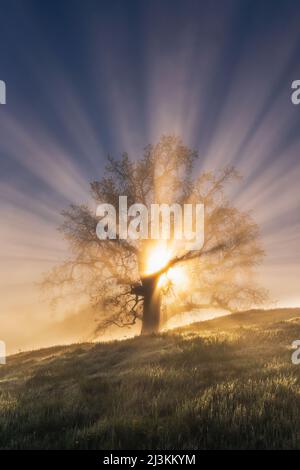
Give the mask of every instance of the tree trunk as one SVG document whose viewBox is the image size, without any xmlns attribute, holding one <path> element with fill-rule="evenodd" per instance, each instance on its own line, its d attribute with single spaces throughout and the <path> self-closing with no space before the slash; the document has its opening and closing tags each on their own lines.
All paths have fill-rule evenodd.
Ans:
<svg viewBox="0 0 300 470">
<path fill-rule="evenodd" d="M 143 312 L 142 327 L 141 334 L 145 335 L 158 332 L 160 323 L 160 316 L 161 298 L 160 291 L 158 286 L 159 276 L 150 276 L 143 279 L 144 301 L 143 308 Z"/>
</svg>

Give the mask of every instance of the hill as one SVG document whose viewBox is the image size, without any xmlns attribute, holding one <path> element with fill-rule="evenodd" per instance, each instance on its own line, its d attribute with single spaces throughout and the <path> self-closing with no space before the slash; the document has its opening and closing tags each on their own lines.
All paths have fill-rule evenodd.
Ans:
<svg viewBox="0 0 300 470">
<path fill-rule="evenodd" d="M 293 449 L 300 448 L 300 420 L 299 367 L 291 363 L 291 343 L 300 337 L 300 309 L 276 309 L 265 311 L 249 311 L 196 324 L 150 337 L 140 337 L 112 343 L 87 343 L 55 347 L 9 356 L 6 366 L 0 366 L 0 445 L 2 449 L 54 448 L 107 449 L 173 449 L 286 448 Z"/>
</svg>

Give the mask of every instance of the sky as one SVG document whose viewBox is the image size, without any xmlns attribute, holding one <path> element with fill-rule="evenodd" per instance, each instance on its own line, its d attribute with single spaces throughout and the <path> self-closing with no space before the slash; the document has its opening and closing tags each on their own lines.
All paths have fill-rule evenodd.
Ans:
<svg viewBox="0 0 300 470">
<path fill-rule="evenodd" d="M 7 105 L 0 105 L 0 339 L 22 346 L 22 338 L 33 336 L 37 327 L 58 319 L 41 297 L 37 284 L 42 274 L 65 257 L 67 249 L 56 228 L 61 222 L 60 212 L 70 204 L 87 202 L 89 198 L 89 182 L 102 176 L 107 154 L 119 156 L 124 150 L 137 159 L 147 143 L 156 142 L 162 134 L 179 134 L 186 144 L 199 152 L 198 171 L 235 165 L 244 178 L 229 192 L 234 204 L 243 210 L 250 210 L 260 227 L 267 257 L 259 272 L 261 283 L 270 290 L 271 297 L 278 306 L 300 306 L 299 280 L 300 276 L 300 108 L 291 103 L 291 82 L 300 78 L 300 10 L 298 1 L 265 1 L 122 0 L 60 0 L 0 0 L 0 79 L 6 82 Z"/>
</svg>

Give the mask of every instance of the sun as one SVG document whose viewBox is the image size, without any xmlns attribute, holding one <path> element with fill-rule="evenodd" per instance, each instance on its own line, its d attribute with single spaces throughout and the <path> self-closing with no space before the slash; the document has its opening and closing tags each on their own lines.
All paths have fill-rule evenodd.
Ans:
<svg viewBox="0 0 300 470">
<path fill-rule="evenodd" d="M 144 275 L 149 276 L 158 272 L 162 269 L 167 266 L 169 262 L 172 258 L 172 248 L 165 243 L 160 242 L 155 245 L 151 247 L 147 252 Z M 174 289 L 175 288 L 177 292 L 183 292 L 187 290 L 188 286 L 188 276 L 186 270 L 183 266 L 174 266 L 169 268 L 166 272 L 160 275 L 157 286 L 158 288 L 162 288 L 171 283 Z"/>
<path fill-rule="evenodd" d="M 187 275 L 184 268 L 179 266 L 178 266 L 170 268 L 170 269 L 165 273 L 161 275 L 158 283 L 158 287 L 162 287 L 168 284 L 169 283 L 171 283 L 176 290 L 176 291 L 181 292 L 185 291 L 187 288 L 187 282 L 188 280 Z"/>
<path fill-rule="evenodd" d="M 145 274 L 148 275 L 154 274 L 154 273 L 159 271 L 167 265 L 171 258 L 171 254 L 169 249 L 166 246 L 162 245 L 156 245 L 158 246 L 152 248 L 149 253 L 147 257 Z"/>
</svg>

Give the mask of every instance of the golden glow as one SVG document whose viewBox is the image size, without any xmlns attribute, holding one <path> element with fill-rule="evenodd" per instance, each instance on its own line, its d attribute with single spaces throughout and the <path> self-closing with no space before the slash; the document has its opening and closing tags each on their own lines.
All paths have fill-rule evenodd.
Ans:
<svg viewBox="0 0 300 470">
<path fill-rule="evenodd" d="M 164 268 L 172 258 L 172 251 L 170 247 L 166 243 L 158 242 L 156 245 L 151 247 L 147 252 L 145 274 L 148 275 L 154 274 Z M 180 265 L 181 266 L 174 266 L 167 270 L 167 272 L 161 275 L 158 283 L 158 287 L 163 287 L 170 283 L 178 291 L 183 291 L 187 289 L 188 285 L 188 276 L 184 266 Z"/>
<path fill-rule="evenodd" d="M 203 309 L 199 310 L 196 310 L 192 312 L 185 312 L 181 314 L 176 315 L 168 319 L 166 323 L 163 326 L 162 331 L 166 331 L 170 329 L 176 328 L 195 323 L 203 321 L 212 320 L 212 319 L 228 315 L 228 311 L 220 309 Z"/>
<path fill-rule="evenodd" d="M 170 281 L 174 288 L 175 287 L 177 291 L 184 291 L 187 289 L 188 283 L 188 278 L 186 273 L 183 267 L 180 266 L 176 266 L 171 268 L 164 274 L 160 277 L 159 281 L 158 286 L 161 287 L 165 285 Z"/>
<path fill-rule="evenodd" d="M 170 251 L 165 245 L 159 244 L 158 245 L 152 248 L 148 254 L 146 262 L 146 267 L 145 274 L 149 275 L 159 271 L 166 266 L 170 259 L 171 259 L 171 255 Z"/>
</svg>

